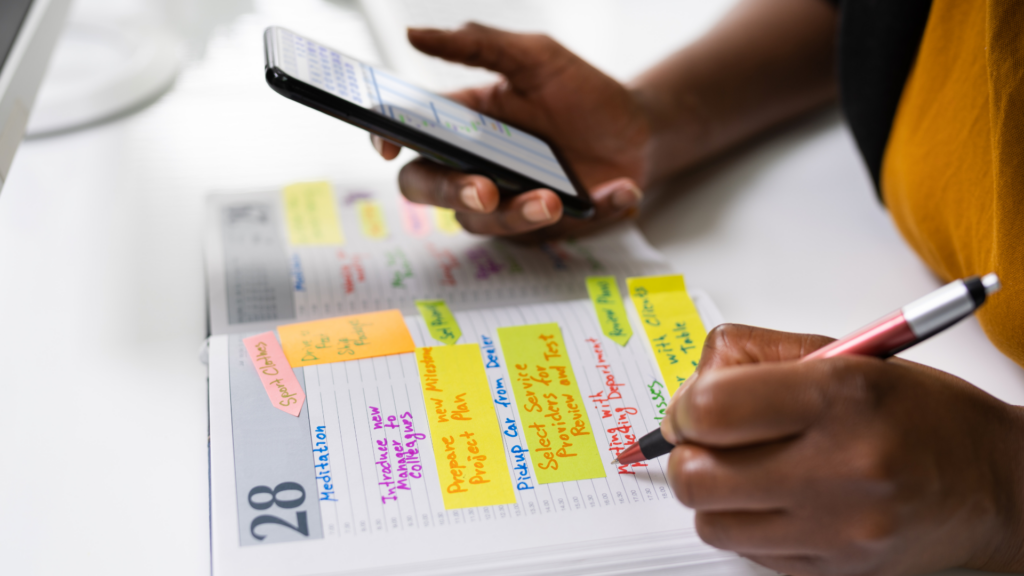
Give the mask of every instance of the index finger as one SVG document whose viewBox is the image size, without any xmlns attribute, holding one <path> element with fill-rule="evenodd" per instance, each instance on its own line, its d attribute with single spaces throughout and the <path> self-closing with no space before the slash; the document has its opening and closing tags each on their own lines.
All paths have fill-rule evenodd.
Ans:
<svg viewBox="0 0 1024 576">
<path fill-rule="evenodd" d="M 682 440 L 714 448 L 729 448 L 773 442 L 801 434 L 817 422 L 828 405 L 829 391 L 834 386 L 849 386 L 855 391 L 857 375 L 869 367 L 859 364 L 883 362 L 877 359 L 854 357 L 844 357 L 807 362 L 783 362 L 733 366 L 708 372 L 696 380 L 667 409 L 662 425 L 663 434 L 669 442 L 678 443 Z"/>
<path fill-rule="evenodd" d="M 738 324 L 722 324 L 715 327 L 708 335 L 703 346 L 700 360 L 693 373 L 679 388 L 671 400 L 669 408 L 690 384 L 698 379 L 702 373 L 723 367 L 746 364 L 796 360 L 832 342 L 834 339 L 823 336 L 785 332 Z"/>
<path fill-rule="evenodd" d="M 835 339 L 817 335 L 784 332 L 737 324 L 723 324 L 714 328 L 707 336 L 697 371 L 742 364 L 796 360 L 826 345 Z"/>
<path fill-rule="evenodd" d="M 410 28 L 407 32 L 408 39 L 415 48 L 427 54 L 465 65 L 482 67 L 502 74 L 513 84 L 523 88 L 540 81 L 545 70 L 561 66 L 569 53 L 555 41 L 543 35 L 514 33 L 470 22 L 455 31 L 423 28 Z"/>
</svg>

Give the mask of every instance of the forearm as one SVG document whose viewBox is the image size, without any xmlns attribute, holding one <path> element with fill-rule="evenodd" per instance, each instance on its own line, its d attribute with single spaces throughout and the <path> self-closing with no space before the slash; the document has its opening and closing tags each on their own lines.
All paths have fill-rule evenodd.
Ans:
<svg viewBox="0 0 1024 576">
<path fill-rule="evenodd" d="M 629 86 L 649 119 L 652 137 L 649 146 L 645 184 L 659 180 L 736 144 L 770 127 L 830 101 L 836 94 L 835 63 L 837 16 L 835 8 L 825 0 L 744 0 L 704 37 L 671 56 L 633 81 Z"/>
</svg>

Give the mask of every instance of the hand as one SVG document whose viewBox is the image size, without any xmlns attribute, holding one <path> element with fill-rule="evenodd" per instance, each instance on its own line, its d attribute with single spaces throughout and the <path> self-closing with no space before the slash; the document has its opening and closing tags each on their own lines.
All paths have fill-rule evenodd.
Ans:
<svg viewBox="0 0 1024 576">
<path fill-rule="evenodd" d="M 955 566 L 1004 571 L 1024 570 L 1024 418 L 1021 408 L 1006 405 L 957 377 L 912 362 L 849 356 L 799 363 L 793 361 L 831 341 L 823 337 L 785 333 L 740 326 L 723 326 L 710 334 L 697 373 L 671 402 L 661 429 L 669 441 L 686 440 L 670 454 L 669 476 L 677 498 L 697 511 L 696 524 L 700 536 L 711 545 L 737 552 L 769 568 L 789 574 L 912 574 Z"/>
<path fill-rule="evenodd" d="M 401 170 L 399 181 L 401 192 L 410 200 L 454 209 L 461 226 L 474 233 L 521 237 L 528 240 L 567 235 L 580 235 L 622 219 L 636 211 L 643 196 L 638 185 L 645 175 L 644 149 L 650 132 L 645 117 L 627 89 L 546 36 L 510 33 L 470 23 L 455 32 L 409 29 L 409 41 L 420 51 L 458 63 L 488 68 L 503 75 L 505 80 L 490 86 L 462 91 L 448 96 L 467 106 L 549 140 L 559 148 L 589 191 L 598 209 L 594 218 L 585 221 L 562 217 L 562 203 L 552 190 L 538 189 L 502 200 L 494 183 L 485 177 L 458 172 L 421 158 L 411 162 Z M 385 159 L 393 159 L 401 148 L 374 135 L 373 144 Z"/>
</svg>

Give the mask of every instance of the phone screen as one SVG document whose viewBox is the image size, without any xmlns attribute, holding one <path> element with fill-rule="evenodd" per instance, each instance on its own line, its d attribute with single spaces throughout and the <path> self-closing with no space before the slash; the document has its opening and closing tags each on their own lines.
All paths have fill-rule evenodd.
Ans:
<svg viewBox="0 0 1024 576">
<path fill-rule="evenodd" d="M 574 187 L 549 146 L 542 140 L 499 121 L 479 113 L 451 100 L 405 82 L 391 73 L 363 63 L 320 44 L 280 28 L 275 28 L 277 61 L 284 72 L 298 80 L 463 149 L 536 180 L 566 194 L 577 196 Z"/>
</svg>

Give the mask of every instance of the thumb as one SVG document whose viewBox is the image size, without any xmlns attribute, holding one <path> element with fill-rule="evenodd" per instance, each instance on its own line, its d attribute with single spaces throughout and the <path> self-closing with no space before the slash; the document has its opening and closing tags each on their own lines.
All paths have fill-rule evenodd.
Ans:
<svg viewBox="0 0 1024 576">
<path fill-rule="evenodd" d="M 678 389 L 670 400 L 665 414 L 678 413 L 684 392 L 701 379 L 702 374 L 722 368 L 747 364 L 792 361 L 797 360 L 835 340 L 824 336 L 783 332 L 736 324 L 723 324 L 714 328 L 707 336 L 699 362 L 694 372 Z M 680 429 L 666 416 L 661 425 L 663 436 L 673 444 L 682 441 Z"/>
<path fill-rule="evenodd" d="M 624 210 L 635 209 L 639 206 L 643 199 L 643 192 L 632 178 L 621 177 L 600 184 L 590 191 L 591 199 L 597 207 L 596 219 L 611 213 L 617 213 Z"/>
<path fill-rule="evenodd" d="M 482 67 L 503 74 L 515 88 L 529 90 L 539 85 L 549 72 L 562 66 L 573 54 L 546 35 L 521 34 L 509 32 L 473 23 L 467 23 L 458 30 L 452 31 L 410 28 L 407 33 L 410 43 L 419 50 L 427 54 L 465 65 Z"/>
<path fill-rule="evenodd" d="M 697 370 L 699 372 L 733 365 L 797 360 L 835 340 L 825 336 L 784 332 L 736 324 L 723 324 L 716 327 L 707 335 Z"/>
</svg>

